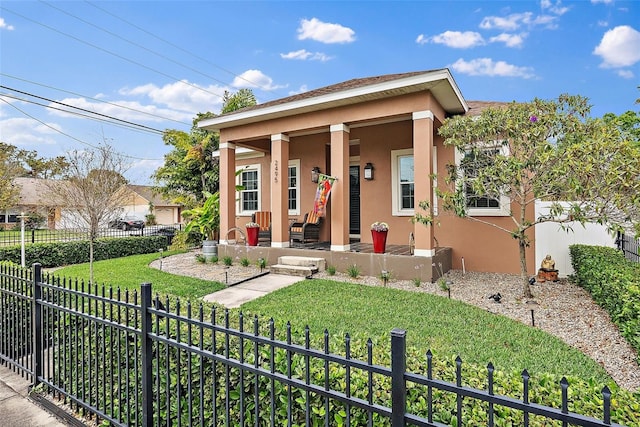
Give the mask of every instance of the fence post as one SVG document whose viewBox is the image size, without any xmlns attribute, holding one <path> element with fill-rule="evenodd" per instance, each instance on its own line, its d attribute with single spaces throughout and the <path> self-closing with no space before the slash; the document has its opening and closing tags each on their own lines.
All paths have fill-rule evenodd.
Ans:
<svg viewBox="0 0 640 427">
<path fill-rule="evenodd" d="M 391 384 L 392 410 L 391 423 L 392 427 L 404 427 L 405 414 L 406 410 L 406 384 L 404 375 L 406 371 L 406 331 L 395 327 L 391 332 Z"/>
<path fill-rule="evenodd" d="M 153 401 L 152 352 L 152 341 L 149 336 L 152 331 L 152 318 L 149 310 L 152 306 L 152 296 L 151 283 L 143 283 L 141 286 L 141 335 L 142 391 L 142 426 L 152 426 L 153 422 Z"/>
<path fill-rule="evenodd" d="M 32 272 L 33 288 L 32 292 L 33 304 L 33 350 L 34 370 L 33 387 L 38 385 L 43 374 L 43 362 L 42 311 L 42 306 L 39 302 L 42 296 L 42 291 L 40 283 L 42 279 L 41 264 L 35 262 L 32 266 Z"/>
</svg>

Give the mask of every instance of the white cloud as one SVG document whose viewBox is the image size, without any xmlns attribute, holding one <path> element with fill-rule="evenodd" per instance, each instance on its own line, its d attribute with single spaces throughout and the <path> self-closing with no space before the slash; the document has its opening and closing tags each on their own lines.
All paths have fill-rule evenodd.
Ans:
<svg viewBox="0 0 640 427">
<path fill-rule="evenodd" d="M 631 79 L 634 78 L 634 73 L 630 70 L 618 70 L 617 73 L 620 77 L 627 79 Z"/>
<path fill-rule="evenodd" d="M 302 60 L 314 60 L 318 61 L 325 62 L 333 58 L 321 52 L 316 52 L 314 53 L 310 52 L 305 49 L 302 49 L 297 51 L 293 51 L 285 54 L 280 54 L 281 58 L 285 59 Z"/>
<path fill-rule="evenodd" d="M 518 34 L 514 34 L 502 33 L 502 34 L 490 38 L 489 40 L 492 44 L 497 42 L 504 43 L 508 47 L 521 47 L 524 41 L 524 39 L 527 35 L 526 33 Z"/>
<path fill-rule="evenodd" d="M 299 89 L 295 91 L 291 91 L 288 93 L 290 96 L 306 92 L 308 91 L 308 89 L 307 85 L 301 85 Z"/>
<path fill-rule="evenodd" d="M 279 89 L 286 86 L 273 84 L 273 80 L 259 70 L 248 70 L 233 79 L 231 86 L 235 88 L 258 88 L 267 91 Z"/>
<path fill-rule="evenodd" d="M 520 67 L 501 61 L 494 61 L 489 58 L 478 58 L 470 61 L 466 61 L 462 59 L 459 59 L 450 66 L 457 72 L 474 76 L 486 76 L 515 77 L 519 77 L 527 79 L 535 77 L 535 75 L 530 67 Z"/>
<path fill-rule="evenodd" d="M 612 4 L 613 2 L 613 0 L 591 0 L 591 3 L 594 4 L 602 3 L 603 4 Z"/>
<path fill-rule="evenodd" d="M 609 22 L 607 21 L 601 20 L 600 19 L 597 23 L 598 26 L 603 27 L 607 27 L 609 26 Z"/>
<path fill-rule="evenodd" d="M 351 29 L 338 24 L 322 22 L 316 18 L 312 18 L 311 20 L 303 19 L 302 18 L 300 26 L 297 31 L 299 40 L 309 39 L 325 43 L 349 43 L 355 41 L 355 32 Z"/>
<path fill-rule="evenodd" d="M 9 118 L 4 120 L 0 120 L 0 141 L 19 147 L 29 147 L 42 145 L 44 144 L 49 145 L 57 143 L 53 136 L 59 135 L 57 131 L 62 131 L 61 126 L 56 123 L 49 122 L 45 125 L 35 120 L 28 118 Z"/>
<path fill-rule="evenodd" d="M 456 48 L 463 48 L 461 49 L 469 48 L 485 44 L 484 40 L 479 33 L 470 31 L 463 32 L 455 31 L 446 31 L 442 33 L 431 37 L 426 37 L 421 34 L 416 40 L 417 43 L 422 44 L 429 42 L 439 44 L 443 44 L 449 47 Z"/>
<path fill-rule="evenodd" d="M 5 19 L 0 17 L 0 29 L 2 29 L 10 31 L 14 30 L 15 28 L 13 25 L 7 24 L 5 20 L 3 20 Z"/>
<path fill-rule="evenodd" d="M 548 0 L 542 0 L 541 3 L 541 8 L 544 10 L 548 10 L 556 15 L 560 16 L 568 12 L 571 8 L 563 6 L 561 0 L 559 0 L 554 4 L 552 1 Z"/>
<path fill-rule="evenodd" d="M 602 38 L 599 45 L 594 49 L 593 53 L 602 57 L 603 61 L 600 67 L 607 68 L 616 68 L 630 66 L 640 61 L 640 32 L 629 26 L 618 26 L 606 32 Z"/>
<path fill-rule="evenodd" d="M 493 16 L 485 17 L 480 24 L 480 28 L 487 30 L 494 29 L 498 29 L 508 31 L 512 31 L 518 29 L 521 25 L 525 24 L 527 25 L 532 23 L 533 12 L 524 12 L 526 13 L 512 14 L 505 17 Z"/>
</svg>

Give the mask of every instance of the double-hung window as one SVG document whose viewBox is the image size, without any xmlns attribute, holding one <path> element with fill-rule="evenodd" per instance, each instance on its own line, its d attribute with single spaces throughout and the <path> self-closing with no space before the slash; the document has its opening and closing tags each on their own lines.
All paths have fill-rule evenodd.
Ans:
<svg viewBox="0 0 640 427">
<path fill-rule="evenodd" d="M 300 202 L 299 198 L 300 192 L 299 186 L 300 164 L 300 160 L 299 159 L 295 160 L 290 160 L 288 167 L 288 214 L 292 216 L 300 215 Z"/>
<path fill-rule="evenodd" d="M 480 178 L 477 172 L 484 166 L 493 163 L 496 156 L 500 155 L 507 156 L 509 151 L 507 145 L 491 145 L 485 144 L 478 148 L 465 150 L 456 150 L 456 166 L 461 177 L 464 177 L 464 192 L 468 214 L 471 216 L 508 216 L 510 209 L 510 199 L 502 194 L 479 194 L 474 190 L 472 181 Z"/>
<path fill-rule="evenodd" d="M 409 216 L 414 214 L 414 161 L 412 148 L 403 150 L 393 150 L 391 154 L 392 163 L 391 167 L 392 171 L 392 202 L 393 214 L 399 216 Z"/>
<path fill-rule="evenodd" d="M 260 165 L 249 165 L 242 168 L 238 178 L 238 183 L 242 188 L 239 193 L 239 215 L 249 215 L 254 212 L 260 210 Z"/>
</svg>

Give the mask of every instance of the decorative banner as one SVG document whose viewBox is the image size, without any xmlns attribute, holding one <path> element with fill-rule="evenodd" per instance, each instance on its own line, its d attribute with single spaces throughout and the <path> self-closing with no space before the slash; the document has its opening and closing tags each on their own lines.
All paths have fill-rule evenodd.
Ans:
<svg viewBox="0 0 640 427">
<path fill-rule="evenodd" d="M 331 192 L 332 186 L 336 178 L 323 174 L 319 174 L 318 184 L 315 198 L 314 203 L 314 211 L 318 216 L 322 217 L 326 216 L 326 206 L 330 192 Z"/>
</svg>

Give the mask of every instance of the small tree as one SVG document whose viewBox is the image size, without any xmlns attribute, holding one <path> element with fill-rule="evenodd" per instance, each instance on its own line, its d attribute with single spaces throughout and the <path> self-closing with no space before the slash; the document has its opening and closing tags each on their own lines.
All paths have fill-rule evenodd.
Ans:
<svg viewBox="0 0 640 427">
<path fill-rule="evenodd" d="M 590 107 L 585 97 L 564 95 L 555 100 L 546 101 L 537 99 L 528 103 L 511 103 L 502 108 L 488 108 L 477 117 L 459 116 L 445 120 L 438 132 L 445 138 L 444 145 L 455 146 L 464 156 L 460 165 L 449 165 L 445 190 L 438 190 L 438 196 L 443 199 L 443 208 L 465 218 L 491 226 L 512 236 L 518 243 L 521 275 L 524 296 L 531 299 L 532 295 L 527 275 L 526 250 L 530 243 L 526 232 L 537 224 L 547 222 L 567 223 L 575 220 L 581 224 L 596 222 L 617 229 L 640 204 L 640 152 L 637 146 L 624 137 L 618 128 L 602 120 L 589 118 Z M 508 196 L 510 203 L 509 215 L 514 226 L 507 228 L 487 217 L 468 216 L 470 201 L 474 199 L 498 200 Z M 536 198 L 553 202 L 549 215 L 533 218 L 527 215 L 527 207 L 535 203 Z M 432 223 L 434 218 L 428 214 L 415 217 L 419 222 Z M 423 201 L 421 207 L 429 209 Z"/>
<path fill-rule="evenodd" d="M 88 227 L 89 233 L 89 241 L 90 281 L 93 282 L 93 266 L 95 241 L 99 236 L 99 228 L 119 213 L 127 197 L 126 186 L 127 182 L 123 175 L 126 170 L 126 164 L 123 156 L 117 153 L 109 145 L 102 145 L 95 149 L 83 151 L 71 151 L 67 156 L 69 167 L 63 180 L 54 182 L 49 185 L 50 196 L 61 206 L 74 215 L 75 222 L 80 226 Z"/>
</svg>

